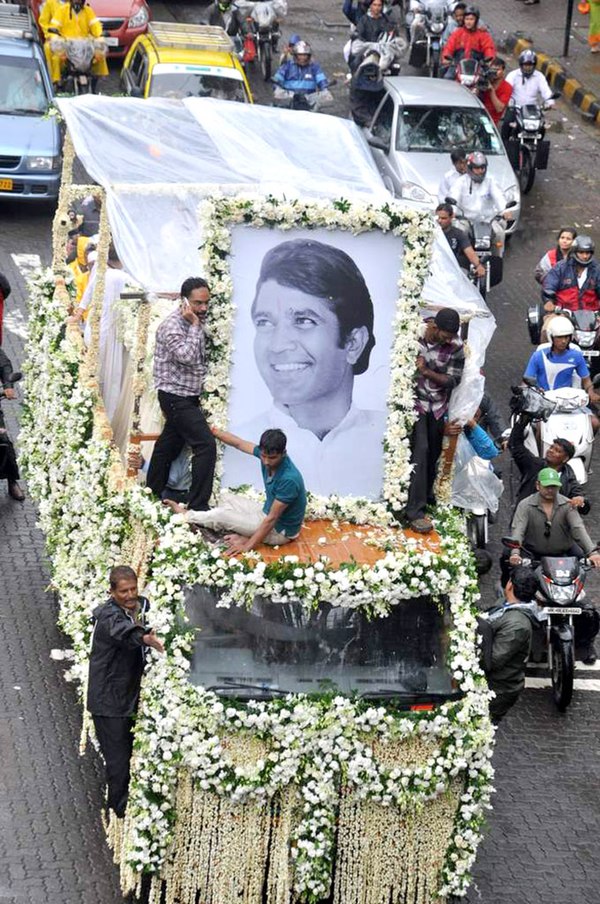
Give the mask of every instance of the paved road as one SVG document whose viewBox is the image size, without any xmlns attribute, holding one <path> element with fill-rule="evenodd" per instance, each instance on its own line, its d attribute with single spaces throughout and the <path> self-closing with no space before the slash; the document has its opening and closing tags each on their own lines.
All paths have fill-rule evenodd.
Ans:
<svg viewBox="0 0 600 904">
<path fill-rule="evenodd" d="M 0 496 L 0 516 L 3 534 L 0 550 L 0 575 L 5 589 L 0 605 L 3 651 L 0 661 L 0 758 L 0 900 L 18 904 L 110 904 L 119 900 L 118 877 L 104 842 L 100 821 L 100 773 L 95 756 L 77 757 L 80 716 L 76 693 L 62 678 L 63 665 L 50 659 L 50 650 L 66 643 L 54 625 L 56 604 L 46 589 L 49 578 L 33 508 Z M 578 689 L 572 708 L 563 717 L 553 710 L 548 690 L 529 690 L 500 728 L 496 753 L 497 787 L 488 835 L 480 851 L 468 904 L 536 904 L 553 900 L 563 904 L 600 904 L 599 848 L 600 776 L 599 760 L 600 694 Z M 598 158 L 598 135 L 567 107 L 560 104 L 553 119 L 551 165 L 525 202 L 522 228 L 507 256 L 506 279 L 489 299 L 500 326 L 491 345 L 487 369 L 488 383 L 499 402 L 506 403 L 510 385 L 518 380 L 530 351 L 524 323 L 525 306 L 537 297 L 532 268 L 562 224 L 574 223 L 600 238 L 599 216 L 592 161 Z M 8 307 L 6 349 L 20 363 L 25 320 L 23 281 L 19 269 L 27 266 L 26 254 L 49 260 L 50 212 L 7 205 L 0 206 L 0 267 L 16 288 Z M 342 77 L 335 91 L 337 114 L 347 116 L 347 95 L 339 51 L 347 33 L 336 1 L 316 0 L 310 5 L 295 5 L 283 35 L 296 29 L 309 39 L 328 72 Z M 204 9 L 198 4 L 172 3 L 168 8 L 156 3 L 155 17 L 197 22 Z M 506 523 L 506 503 L 494 532 L 493 549 Z M 483 605 L 493 603 L 493 579 L 485 582 Z M 599 476 L 592 475 L 591 490 L 598 499 Z M 268 91 L 259 83 L 256 97 L 267 101 Z M 597 515 L 587 521 L 600 537 Z M 11 419 L 18 406 L 4 406 Z M 112 90 L 117 90 L 118 77 L 111 77 Z M 506 460 L 505 477 L 511 472 Z"/>
</svg>

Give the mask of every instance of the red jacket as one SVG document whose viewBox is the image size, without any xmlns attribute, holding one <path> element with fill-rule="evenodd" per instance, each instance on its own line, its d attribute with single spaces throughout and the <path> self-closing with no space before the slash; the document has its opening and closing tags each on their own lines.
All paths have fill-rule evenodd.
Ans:
<svg viewBox="0 0 600 904">
<path fill-rule="evenodd" d="M 487 30 L 477 28 L 473 31 L 469 31 L 464 26 L 455 29 L 450 36 L 443 51 L 443 57 L 453 59 L 457 53 L 460 59 L 470 59 L 474 54 L 479 58 L 487 59 L 496 57 L 497 53 L 493 39 Z"/>
<path fill-rule="evenodd" d="M 600 267 L 596 261 L 592 260 L 586 269 L 586 279 L 580 289 L 578 285 L 576 265 L 574 259 L 570 257 L 561 261 L 549 271 L 544 280 L 542 296 L 545 301 L 550 300 L 559 306 L 571 311 L 580 309 L 596 311 L 600 310 Z"/>
</svg>

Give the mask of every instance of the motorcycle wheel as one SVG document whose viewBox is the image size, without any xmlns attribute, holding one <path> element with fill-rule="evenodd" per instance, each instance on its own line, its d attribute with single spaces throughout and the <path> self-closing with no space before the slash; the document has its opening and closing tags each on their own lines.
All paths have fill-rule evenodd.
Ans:
<svg viewBox="0 0 600 904">
<path fill-rule="evenodd" d="M 259 44 L 259 56 L 261 71 L 265 81 L 269 81 L 272 73 L 272 48 L 270 40 Z"/>
<path fill-rule="evenodd" d="M 481 515 L 470 513 L 467 519 L 467 536 L 472 545 L 476 549 L 486 549 L 486 525 L 487 517 L 485 514 Z"/>
<path fill-rule="evenodd" d="M 552 680 L 553 698 L 557 709 L 561 712 L 565 712 L 572 698 L 574 677 L 574 643 L 572 639 L 568 641 L 562 640 L 557 636 L 552 637 Z"/>
<path fill-rule="evenodd" d="M 527 194 L 531 189 L 534 183 L 536 171 L 530 149 L 522 145 L 519 149 L 518 170 L 519 185 L 523 194 Z"/>
<path fill-rule="evenodd" d="M 433 78 L 439 78 L 440 62 L 440 51 L 436 49 L 431 52 L 430 66 L 430 70 L 429 75 Z"/>
</svg>

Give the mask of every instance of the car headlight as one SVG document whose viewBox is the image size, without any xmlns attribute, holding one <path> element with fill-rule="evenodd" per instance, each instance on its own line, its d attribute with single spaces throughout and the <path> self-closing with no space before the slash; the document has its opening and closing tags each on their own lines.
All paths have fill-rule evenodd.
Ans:
<svg viewBox="0 0 600 904">
<path fill-rule="evenodd" d="M 405 182 L 402 186 L 401 195 L 402 199 L 410 200 L 423 203 L 431 203 L 431 196 L 427 191 L 417 184 L 409 182 Z"/>
<path fill-rule="evenodd" d="M 34 171 L 40 171 L 47 172 L 59 168 L 60 162 L 60 157 L 38 156 L 26 157 L 26 169 Z"/>
<path fill-rule="evenodd" d="M 133 28 L 138 28 L 143 27 L 147 23 L 149 18 L 148 13 L 146 8 L 142 6 L 129 20 L 128 27 Z"/>
</svg>

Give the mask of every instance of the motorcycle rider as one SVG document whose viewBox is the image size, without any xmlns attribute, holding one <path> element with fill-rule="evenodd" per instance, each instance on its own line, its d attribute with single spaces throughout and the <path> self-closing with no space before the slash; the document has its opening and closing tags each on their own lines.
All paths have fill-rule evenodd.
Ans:
<svg viewBox="0 0 600 904">
<path fill-rule="evenodd" d="M 558 493 L 561 482 L 560 476 L 553 468 L 544 468 L 537 475 L 536 492 L 520 502 L 516 510 L 512 526 L 512 537 L 537 559 L 548 556 L 558 556 L 579 555 L 579 547 L 595 568 L 600 568 L 600 554 L 594 551 L 594 544 L 585 528 L 580 515 L 564 496 Z M 596 660 L 594 639 L 598 632 L 600 620 L 596 611 L 588 609 L 576 621 L 576 635 L 579 643 L 585 643 L 586 648 L 582 658 L 585 664 L 594 664 Z M 508 550 L 503 553 L 501 564 L 505 585 L 508 578 L 508 566 L 522 565 L 522 558 L 519 551 L 513 549 L 507 561 Z"/>
<path fill-rule="evenodd" d="M 450 154 L 452 167 L 444 173 L 438 189 L 438 201 L 445 202 L 446 197 L 452 196 L 452 189 L 458 178 L 467 172 L 467 155 L 466 150 L 462 147 L 452 148 Z"/>
<path fill-rule="evenodd" d="M 590 236 L 581 234 L 576 237 L 571 246 L 569 256 L 551 269 L 545 277 L 542 289 L 542 298 L 544 302 L 544 310 L 551 314 L 557 306 L 571 311 L 581 309 L 595 311 L 600 310 L 600 267 L 593 257 L 595 249 L 594 242 Z"/>
<path fill-rule="evenodd" d="M 555 102 L 552 96 L 552 91 L 544 74 L 536 69 L 537 61 L 537 56 L 532 49 L 523 50 L 518 58 L 519 68 L 512 71 L 507 75 L 506 80 L 512 87 L 511 106 L 518 107 L 529 105 L 538 105 L 546 107 L 553 107 Z M 502 128 L 502 136 L 504 140 L 511 137 L 515 118 L 514 110 L 508 109 Z"/>
<path fill-rule="evenodd" d="M 48 33 L 51 22 L 59 8 L 65 4 L 69 0 L 45 0 L 40 10 L 38 21 L 38 25 L 44 37 L 44 52 L 49 71 L 51 64 L 51 59 L 50 40 L 52 35 Z"/>
<path fill-rule="evenodd" d="M 94 38 L 99 40 L 103 35 L 103 29 L 102 24 L 91 7 L 86 4 L 86 0 L 70 0 L 57 8 L 49 26 L 48 35 L 54 34 L 66 39 Z M 108 75 L 108 68 L 105 54 L 97 53 L 91 66 L 91 72 L 94 77 L 103 77 Z M 52 51 L 50 71 L 53 83 L 57 85 L 61 80 L 62 60 L 60 55 Z"/>
<path fill-rule="evenodd" d="M 374 43 L 378 41 L 382 35 L 395 34 L 396 29 L 394 24 L 383 10 L 383 0 L 371 0 L 366 13 L 357 23 L 354 38 L 367 43 Z"/>
<path fill-rule="evenodd" d="M 477 7 L 470 5 L 464 11 L 464 25 L 456 29 L 450 36 L 443 49 L 442 56 L 442 61 L 448 68 L 445 77 L 450 78 L 455 78 L 455 64 L 463 59 L 492 60 L 497 54 L 494 42 L 489 32 L 479 26 L 480 13 Z"/>
<path fill-rule="evenodd" d="M 502 257 L 504 250 L 504 238 L 505 226 L 496 218 L 499 214 L 504 221 L 512 221 L 512 214 L 506 207 L 506 198 L 495 178 L 487 173 L 488 165 L 486 155 L 479 151 L 475 151 L 467 156 L 467 172 L 457 180 L 453 188 L 453 200 L 462 210 L 464 216 L 468 221 L 481 220 L 491 223 L 492 240 L 492 254 L 496 257 Z"/>
<path fill-rule="evenodd" d="M 410 25 L 410 40 L 412 44 L 424 39 L 427 13 L 428 9 L 443 7 L 447 15 L 448 13 L 448 3 L 444 0 L 410 0 L 409 11 L 412 15 L 412 21 Z"/>
<path fill-rule="evenodd" d="M 309 95 L 325 94 L 331 97 L 328 91 L 328 79 L 320 65 L 312 60 L 312 51 L 310 45 L 304 41 L 300 41 L 293 47 L 293 60 L 286 62 L 278 69 L 273 78 L 275 85 L 274 97 L 281 100 L 296 94 Z"/>
<path fill-rule="evenodd" d="M 489 114 L 495 124 L 498 124 L 508 104 L 512 94 L 512 87 L 505 78 L 506 64 L 504 60 L 500 57 L 495 57 L 489 69 L 488 76 L 488 87 L 479 91 L 479 97 Z"/>
<path fill-rule="evenodd" d="M 470 242 L 467 233 L 454 225 L 454 211 L 451 205 L 445 202 L 438 205 L 436 212 L 438 223 L 442 230 L 459 265 L 463 268 L 468 269 L 469 265 L 473 266 L 475 272 L 478 277 L 485 276 L 486 271 Z"/>
</svg>

